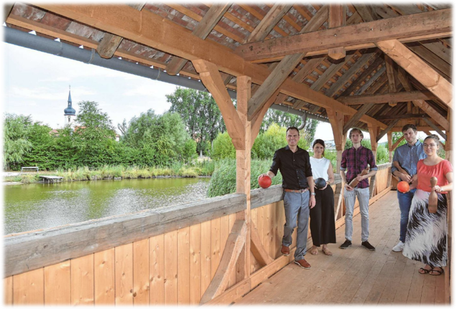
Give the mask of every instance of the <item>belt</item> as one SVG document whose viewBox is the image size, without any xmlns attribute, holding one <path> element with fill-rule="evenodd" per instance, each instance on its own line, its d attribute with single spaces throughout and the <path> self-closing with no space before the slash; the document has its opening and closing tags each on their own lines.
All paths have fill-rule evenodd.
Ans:
<svg viewBox="0 0 456 309">
<path fill-rule="evenodd" d="M 309 189 L 307 188 L 305 189 L 294 190 L 288 189 L 284 189 L 285 192 L 302 193 L 305 192 Z"/>
</svg>

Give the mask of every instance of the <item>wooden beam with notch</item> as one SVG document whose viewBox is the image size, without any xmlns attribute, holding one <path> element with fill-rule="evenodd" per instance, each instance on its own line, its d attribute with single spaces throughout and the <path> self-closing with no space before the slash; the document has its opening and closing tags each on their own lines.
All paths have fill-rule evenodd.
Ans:
<svg viewBox="0 0 456 309">
<path fill-rule="evenodd" d="M 452 110 L 452 85 L 444 78 L 400 42 L 397 40 L 389 40 L 387 41 L 383 41 L 377 42 L 377 46 L 388 55 L 418 81 L 435 95 Z"/>
<path fill-rule="evenodd" d="M 346 22 L 345 17 L 345 10 L 346 6 L 338 3 L 336 4 L 330 4 L 329 9 L 329 19 L 328 17 L 329 28 L 334 28 L 344 26 Z M 343 59 L 346 55 L 345 48 L 340 46 L 335 48 L 329 49 L 328 54 L 329 57 L 335 60 Z"/>
<path fill-rule="evenodd" d="M 202 19 L 195 28 L 192 34 L 197 37 L 202 39 L 206 39 L 206 38 L 224 15 L 231 5 L 229 4 L 213 4 Z M 173 57 L 166 67 L 166 72 L 171 75 L 175 75 L 180 72 L 187 62 L 188 60 L 177 57 Z"/>
<path fill-rule="evenodd" d="M 435 131 L 442 137 L 446 140 L 447 139 L 447 135 L 436 125 L 429 119 L 425 117 L 423 117 L 424 121 Z"/>
<path fill-rule="evenodd" d="M 255 42 L 264 40 L 276 25 L 289 10 L 293 6 L 290 4 L 282 4 L 274 4 L 273 6 L 264 17 L 259 24 L 250 35 L 246 41 L 249 42 Z"/>
<path fill-rule="evenodd" d="M 105 33 L 104 37 L 103 38 L 97 47 L 97 51 L 100 56 L 100 57 L 108 59 L 112 57 L 119 46 L 123 39 L 123 38 L 114 34 L 110 33 Z M 141 11 L 145 4 L 146 3 L 142 3 L 140 4 L 127 4 L 131 7 L 139 11 Z"/>
<path fill-rule="evenodd" d="M 268 40 L 264 42 L 257 42 L 244 44 L 236 48 L 235 52 L 246 60 L 251 61 L 267 58 L 282 57 L 286 55 L 305 52 L 310 53 L 327 53 L 327 50 L 339 47 L 343 47 L 348 50 L 367 48 L 375 47 L 375 43 L 379 41 L 396 40 L 403 42 L 412 42 L 426 39 L 446 37 L 451 36 L 452 21 L 451 14 L 451 9 L 401 16 L 393 18 L 379 20 L 341 27 L 317 31 L 287 37 Z M 362 43 L 359 42 L 362 37 Z"/>
<path fill-rule="evenodd" d="M 385 134 L 389 133 L 389 132 L 399 120 L 393 120 L 386 129 L 382 130 L 378 135 L 376 138 L 377 144 L 378 142 Z"/>
<path fill-rule="evenodd" d="M 222 255 L 220 263 L 211 282 L 202 297 L 200 303 L 203 304 L 215 298 L 224 292 L 228 284 L 229 276 L 236 266 L 236 262 L 243 248 L 244 247 L 247 229 L 245 222 L 238 219 L 234 224 L 231 232 L 226 242 L 225 248 Z"/>
<path fill-rule="evenodd" d="M 367 111 L 374 106 L 374 103 L 369 103 L 364 105 L 357 111 L 357 113 L 356 114 L 352 116 L 348 122 L 344 125 L 343 130 L 343 134 L 344 134 L 353 126 L 358 122 L 363 115 L 367 113 Z"/>
</svg>

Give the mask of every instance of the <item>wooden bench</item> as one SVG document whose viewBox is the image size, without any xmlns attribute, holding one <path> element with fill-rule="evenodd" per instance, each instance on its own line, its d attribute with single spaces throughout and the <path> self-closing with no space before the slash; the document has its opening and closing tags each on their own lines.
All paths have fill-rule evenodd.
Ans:
<svg viewBox="0 0 456 309">
<path fill-rule="evenodd" d="M 23 170 L 30 169 L 34 169 L 36 173 L 37 172 L 39 171 L 39 167 L 21 167 L 21 173 L 25 171 Z"/>
</svg>

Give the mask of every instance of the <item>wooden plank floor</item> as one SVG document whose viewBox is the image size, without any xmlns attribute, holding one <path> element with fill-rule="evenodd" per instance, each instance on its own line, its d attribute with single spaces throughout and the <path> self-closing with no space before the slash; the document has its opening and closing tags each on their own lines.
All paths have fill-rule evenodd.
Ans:
<svg viewBox="0 0 456 309">
<path fill-rule="evenodd" d="M 418 274 L 418 269 L 423 266 L 420 262 L 413 261 L 391 250 L 398 240 L 400 214 L 396 195 L 396 191 L 392 191 L 370 206 L 370 233 L 369 242 L 376 247 L 376 251 L 369 251 L 361 246 L 360 233 L 360 214 L 354 217 L 353 245 L 345 250 L 337 248 L 344 240 L 344 225 L 336 231 L 337 239 L 337 244 L 330 244 L 329 247 L 334 256 L 327 256 L 320 252 L 316 255 L 306 254 L 306 259 L 313 267 L 309 270 L 305 270 L 292 263 L 285 267 L 242 298 L 235 301 L 233 305 L 264 304 L 270 305 L 285 304 L 306 304 L 310 305 L 347 304 L 444 304 L 444 275 L 436 276 Z M 310 239 L 307 248 L 311 247 Z"/>
</svg>

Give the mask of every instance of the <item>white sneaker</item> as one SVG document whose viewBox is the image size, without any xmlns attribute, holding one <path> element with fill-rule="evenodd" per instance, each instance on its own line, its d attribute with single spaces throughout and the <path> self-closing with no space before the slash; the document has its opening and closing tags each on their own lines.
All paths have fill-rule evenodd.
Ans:
<svg viewBox="0 0 456 309">
<path fill-rule="evenodd" d="M 405 245 L 402 241 L 398 241 L 400 242 L 395 246 L 393 247 L 392 251 L 396 252 L 400 252 L 403 251 L 404 245 Z"/>
</svg>

